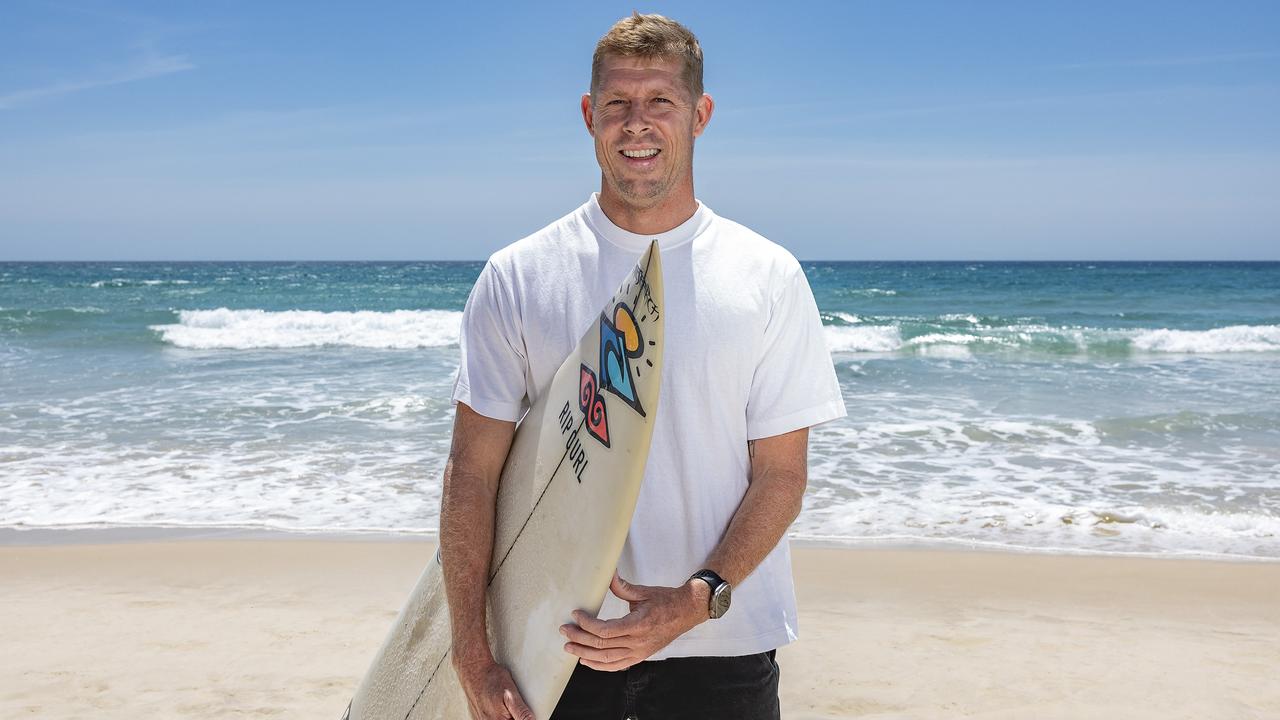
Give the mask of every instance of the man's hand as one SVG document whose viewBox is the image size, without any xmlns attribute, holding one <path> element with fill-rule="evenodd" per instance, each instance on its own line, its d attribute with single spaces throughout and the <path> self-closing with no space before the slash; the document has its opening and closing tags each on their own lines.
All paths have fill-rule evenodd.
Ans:
<svg viewBox="0 0 1280 720">
<path fill-rule="evenodd" d="M 582 610 L 575 610 L 572 614 L 576 624 L 561 625 L 560 631 L 569 641 L 564 647 L 567 652 L 579 656 L 583 665 L 596 670 L 618 671 L 645 660 L 669 644 L 678 637 L 708 618 L 710 587 L 702 580 L 693 580 L 678 588 L 635 585 L 623 580 L 616 572 L 609 588 L 619 598 L 629 602 L 631 612 L 623 617 L 606 621 L 594 618 Z"/>
<path fill-rule="evenodd" d="M 492 662 L 477 669 L 466 669 L 458 668 L 458 675 L 467 699 L 472 720 L 535 720 L 533 713 L 524 702 L 507 668 Z"/>
</svg>

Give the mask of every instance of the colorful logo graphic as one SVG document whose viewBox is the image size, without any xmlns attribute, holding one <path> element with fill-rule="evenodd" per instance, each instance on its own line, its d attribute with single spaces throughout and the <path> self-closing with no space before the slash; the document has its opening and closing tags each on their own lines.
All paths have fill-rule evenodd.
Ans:
<svg viewBox="0 0 1280 720">
<path fill-rule="evenodd" d="M 646 346 L 656 346 L 656 341 L 645 341 L 640 329 L 640 322 L 659 318 L 660 311 L 646 277 L 647 267 L 635 267 L 633 276 L 614 297 L 612 311 L 601 312 L 599 323 L 599 363 L 595 370 L 584 363 L 580 365 L 578 406 L 583 415 L 582 426 L 603 445 L 610 447 L 607 406 L 604 393 L 606 389 L 624 402 L 642 417 L 646 417 L 634 378 L 641 376 L 641 367 L 637 360 L 644 359 L 648 368 L 655 368 L 654 360 L 644 357 Z M 570 404 L 566 403 L 561 414 L 562 433 L 571 430 Z M 637 322 L 632 306 L 641 306 L 644 313 Z M 633 301 L 617 301 L 618 296 L 629 297 L 634 286 L 635 290 Z"/>
<path fill-rule="evenodd" d="M 581 364 L 580 379 L 579 407 L 585 418 L 585 425 L 589 434 L 594 437 L 607 447 L 610 446 L 606 407 L 603 399 L 600 395 L 596 376 L 588 366 Z"/>
<path fill-rule="evenodd" d="M 607 410 L 602 392 L 606 389 L 620 398 L 643 417 L 645 412 L 640 403 L 629 360 L 640 358 L 643 354 L 644 342 L 634 315 L 627 303 L 619 302 L 614 306 L 612 319 L 602 313 L 600 321 L 599 376 L 585 364 L 580 365 L 579 408 L 584 416 L 584 423 L 589 434 L 606 446 L 610 446 Z"/>
<path fill-rule="evenodd" d="M 639 358 L 643 353 L 644 342 L 633 312 L 625 303 L 620 302 L 615 305 L 612 320 L 602 313 L 600 321 L 600 384 L 627 403 L 641 416 L 645 416 L 645 412 L 640 403 L 633 378 L 629 360 Z"/>
</svg>

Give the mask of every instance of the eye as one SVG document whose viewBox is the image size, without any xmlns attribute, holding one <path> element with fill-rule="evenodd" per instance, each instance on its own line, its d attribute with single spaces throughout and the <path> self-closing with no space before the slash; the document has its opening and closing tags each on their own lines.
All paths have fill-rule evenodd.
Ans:
<svg viewBox="0 0 1280 720">
<path fill-rule="evenodd" d="M 615 99 L 607 102 L 606 105 L 612 105 L 624 103 L 626 101 L 619 99 Z"/>
<path fill-rule="evenodd" d="M 664 97 L 658 97 L 653 100 L 656 102 L 668 103 L 670 105 L 671 101 Z"/>
</svg>

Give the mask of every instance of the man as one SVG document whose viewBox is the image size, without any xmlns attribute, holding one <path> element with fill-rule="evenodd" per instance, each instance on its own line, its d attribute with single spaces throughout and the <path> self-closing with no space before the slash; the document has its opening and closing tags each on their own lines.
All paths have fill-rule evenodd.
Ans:
<svg viewBox="0 0 1280 720">
<path fill-rule="evenodd" d="M 614 25 L 595 48 L 590 92 L 581 98 L 582 113 L 602 171 L 601 190 L 573 213 L 493 255 L 477 281 L 464 312 L 461 365 L 453 396 L 457 411 L 441 509 L 441 551 L 454 638 L 453 661 L 475 718 L 532 718 L 506 668 L 496 665 L 486 639 L 484 581 L 491 557 L 497 482 L 517 421 L 550 380 L 627 271 L 654 238 L 662 253 L 666 309 L 662 393 L 642 489 L 617 572 L 598 619 L 570 608 L 574 622 L 564 625 L 565 651 L 581 658 L 552 718 L 736 718 L 778 718 L 776 648 L 796 638 L 796 613 L 786 529 L 799 513 L 805 486 L 808 427 L 846 414 L 813 297 L 799 264 L 785 249 L 714 213 L 694 197 L 692 166 L 694 140 L 707 128 L 715 103 L 702 89 L 702 50 L 685 27 L 661 16 L 633 14 Z"/>
</svg>

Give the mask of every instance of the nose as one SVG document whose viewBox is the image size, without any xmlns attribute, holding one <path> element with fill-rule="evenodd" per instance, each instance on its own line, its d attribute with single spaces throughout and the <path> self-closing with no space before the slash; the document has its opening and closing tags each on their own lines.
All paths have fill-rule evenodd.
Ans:
<svg viewBox="0 0 1280 720">
<path fill-rule="evenodd" d="M 643 103 L 631 103 L 624 119 L 623 126 L 624 131 L 631 135 L 640 135 L 650 130 L 651 128 L 644 111 Z"/>
</svg>

